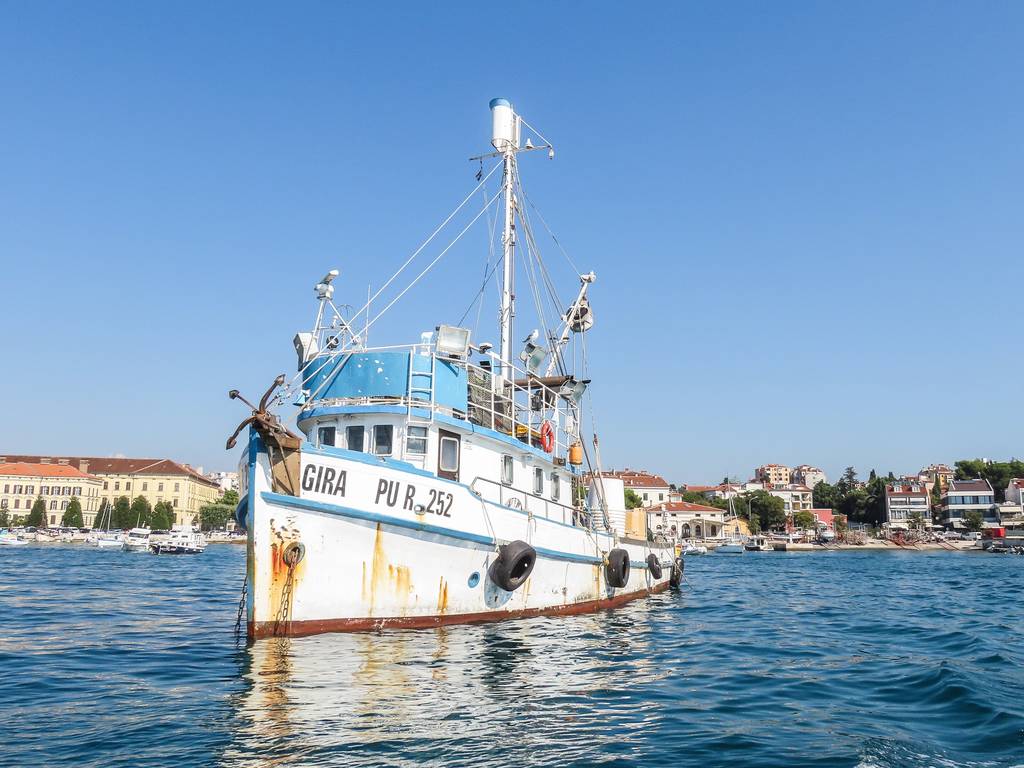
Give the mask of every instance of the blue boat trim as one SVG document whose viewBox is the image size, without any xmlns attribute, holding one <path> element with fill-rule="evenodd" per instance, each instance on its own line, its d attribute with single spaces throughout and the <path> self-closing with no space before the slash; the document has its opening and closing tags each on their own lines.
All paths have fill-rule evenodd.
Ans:
<svg viewBox="0 0 1024 768">
<path fill-rule="evenodd" d="M 493 547 L 496 543 L 493 537 L 405 519 L 389 515 L 311 500 L 265 491 L 260 494 L 263 501 L 273 504 L 384 524 L 430 534 L 443 536 Z M 601 564 L 603 560 L 595 556 L 588 556 L 535 547 L 538 555 L 551 559 L 590 564 Z"/>
</svg>

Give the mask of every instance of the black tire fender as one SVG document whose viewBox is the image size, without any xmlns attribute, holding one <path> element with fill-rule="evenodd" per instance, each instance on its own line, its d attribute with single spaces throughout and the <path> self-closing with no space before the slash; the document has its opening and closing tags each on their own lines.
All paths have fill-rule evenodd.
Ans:
<svg viewBox="0 0 1024 768">
<path fill-rule="evenodd" d="M 630 567 L 630 560 L 628 552 L 623 549 L 613 549 L 608 552 L 606 558 L 605 571 L 606 583 L 614 588 L 620 588 L 625 587 L 628 582 Z"/>
<path fill-rule="evenodd" d="M 492 582 L 505 591 L 512 592 L 519 588 L 529 578 L 536 563 L 537 554 L 535 549 L 527 543 L 520 540 L 516 540 L 499 547 L 498 555 L 488 570 L 488 575 Z"/>
<path fill-rule="evenodd" d="M 684 561 L 681 555 L 680 557 L 673 561 L 671 574 L 670 575 L 670 587 L 676 589 L 680 587 L 684 571 Z"/>
<path fill-rule="evenodd" d="M 656 580 L 662 579 L 663 571 L 659 559 L 656 554 L 650 553 L 646 559 L 648 570 L 653 578 Z"/>
</svg>

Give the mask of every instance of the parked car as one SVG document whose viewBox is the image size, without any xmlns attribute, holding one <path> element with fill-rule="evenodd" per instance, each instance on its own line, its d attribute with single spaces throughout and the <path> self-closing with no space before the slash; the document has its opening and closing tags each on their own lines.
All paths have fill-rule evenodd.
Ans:
<svg viewBox="0 0 1024 768">
<path fill-rule="evenodd" d="M 976 541 L 981 539 L 981 532 L 967 532 L 960 535 L 961 540 Z"/>
</svg>

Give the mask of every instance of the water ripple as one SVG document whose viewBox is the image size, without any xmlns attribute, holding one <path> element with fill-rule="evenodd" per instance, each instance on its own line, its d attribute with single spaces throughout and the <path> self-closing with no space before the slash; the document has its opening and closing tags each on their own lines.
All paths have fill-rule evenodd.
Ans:
<svg viewBox="0 0 1024 768">
<path fill-rule="evenodd" d="M 429 630 L 264 640 L 247 647 L 235 645 L 231 632 L 245 555 L 239 547 L 212 547 L 200 558 L 163 558 L 53 545 L 0 550 L 0 705 L 8 715 L 0 765 L 25 766 L 411 766 L 415 765 L 686 766 L 1020 766 L 1024 761 L 1024 621 L 1020 605 L 1024 576 L 1021 560 L 941 553 L 850 553 L 697 558 L 688 562 L 686 589 L 597 615 Z"/>
</svg>

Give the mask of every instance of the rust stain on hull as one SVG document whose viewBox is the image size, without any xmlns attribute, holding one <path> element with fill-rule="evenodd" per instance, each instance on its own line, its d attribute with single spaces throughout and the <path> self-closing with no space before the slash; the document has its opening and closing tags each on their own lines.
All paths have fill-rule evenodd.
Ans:
<svg viewBox="0 0 1024 768">
<path fill-rule="evenodd" d="M 387 628 L 427 628 L 455 624 L 483 623 L 544 615 L 567 616 L 589 613 L 620 606 L 633 600 L 666 591 L 670 587 L 667 580 L 650 588 L 616 595 L 612 598 L 592 600 L 568 604 L 518 610 L 455 614 L 442 614 L 431 616 L 401 616 L 382 618 L 346 618 L 296 621 L 289 624 L 289 634 L 293 636 L 309 635 L 327 632 L 347 632 L 373 630 Z M 250 629 L 251 636 L 259 638 L 273 635 L 274 623 L 255 623 Z"/>
<path fill-rule="evenodd" d="M 370 564 L 370 574 L 367 580 L 367 563 L 363 561 L 363 572 L 361 598 L 364 603 L 368 603 L 371 615 L 375 610 L 378 598 L 390 591 L 397 599 L 401 608 L 405 607 L 413 590 L 411 574 L 408 566 L 389 563 L 384 547 L 383 534 L 380 522 L 376 526 L 372 560 Z"/>
<path fill-rule="evenodd" d="M 437 604 L 437 609 L 439 613 L 443 614 L 447 611 L 449 602 L 448 593 L 448 587 L 447 583 L 443 577 L 441 577 L 439 583 L 438 599 Z"/>
</svg>

